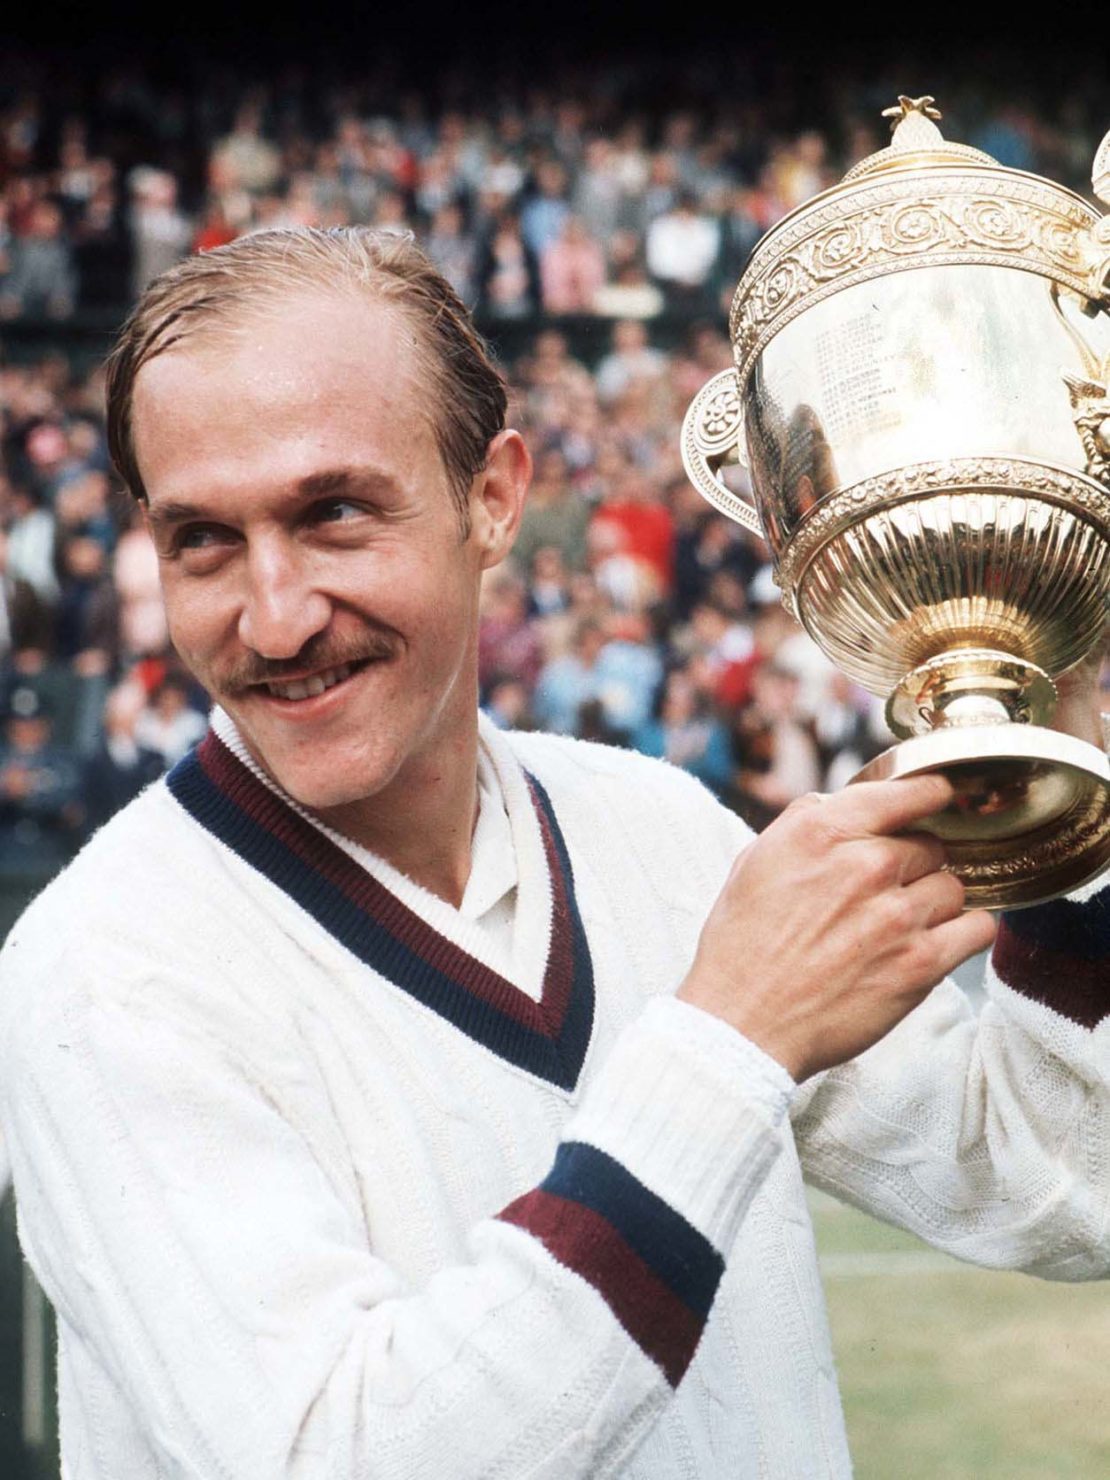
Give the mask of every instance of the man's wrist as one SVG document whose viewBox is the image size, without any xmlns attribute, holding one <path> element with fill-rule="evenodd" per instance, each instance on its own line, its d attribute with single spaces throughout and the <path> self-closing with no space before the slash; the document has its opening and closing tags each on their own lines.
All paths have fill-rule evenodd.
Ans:
<svg viewBox="0 0 1110 1480">
<path fill-rule="evenodd" d="M 786 1066 L 752 1038 L 722 1018 L 702 1008 L 696 1003 L 683 998 L 676 998 L 676 1012 L 690 1015 L 684 1019 L 692 1033 L 698 1034 L 707 1046 L 712 1043 L 718 1051 L 728 1055 L 743 1081 L 752 1088 L 753 1097 L 758 1099 L 770 1113 L 773 1123 L 778 1124 L 784 1116 L 798 1083 Z"/>
</svg>

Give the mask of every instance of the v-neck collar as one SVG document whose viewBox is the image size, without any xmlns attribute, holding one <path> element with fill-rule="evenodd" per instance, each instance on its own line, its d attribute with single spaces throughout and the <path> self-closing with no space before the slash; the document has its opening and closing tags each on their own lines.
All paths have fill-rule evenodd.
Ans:
<svg viewBox="0 0 1110 1480">
<path fill-rule="evenodd" d="M 534 811 L 550 892 L 550 929 L 542 992 L 538 1003 L 429 922 L 252 771 L 212 729 L 202 742 L 173 769 L 166 781 L 172 794 L 193 818 L 296 902 L 358 959 L 502 1059 L 564 1090 L 574 1090 L 588 1047 L 594 1012 L 593 970 L 566 845 L 548 795 L 537 779 L 525 771 L 522 778 Z"/>
</svg>

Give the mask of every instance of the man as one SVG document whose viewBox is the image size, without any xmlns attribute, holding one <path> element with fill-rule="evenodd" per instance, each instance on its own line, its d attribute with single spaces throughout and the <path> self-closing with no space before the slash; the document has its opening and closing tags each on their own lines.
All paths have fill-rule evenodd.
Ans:
<svg viewBox="0 0 1110 1480">
<path fill-rule="evenodd" d="M 71 1480 L 132 1477 L 625 1477 L 846 1475 L 850 1472 L 800 1172 L 967 1257 L 1077 1279 L 1107 1269 L 1105 1042 L 1075 988 L 1106 941 L 1107 894 L 1027 914 L 1001 941 L 1008 980 L 977 1027 L 955 987 L 930 987 L 995 934 L 990 916 L 968 913 L 936 842 L 904 831 L 949 795 L 939 778 L 875 785 L 795 805 L 756 842 L 690 778 L 657 762 L 549 736 L 505 736 L 476 718 L 478 583 L 509 551 L 529 473 L 522 439 L 504 426 L 504 392 L 456 298 L 407 241 L 360 232 L 257 235 L 173 269 L 141 302 L 111 366 L 110 423 L 115 455 L 155 534 L 174 644 L 219 706 L 201 749 L 117 817 L 23 919 L 3 957 L 0 1087 L 27 1255 L 59 1312 L 62 1447 Z M 1036 974 L 1064 924 L 1084 936 L 1068 978 L 1080 1023 L 1041 1003 L 1053 982 Z"/>
</svg>

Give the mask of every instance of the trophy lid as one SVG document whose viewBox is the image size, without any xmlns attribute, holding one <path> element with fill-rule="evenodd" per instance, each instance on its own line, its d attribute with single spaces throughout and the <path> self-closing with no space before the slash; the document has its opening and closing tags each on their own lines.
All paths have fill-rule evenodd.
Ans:
<svg viewBox="0 0 1110 1480">
<path fill-rule="evenodd" d="M 977 149 L 945 140 L 935 121 L 943 117 L 931 94 L 916 98 L 900 94 L 897 104 L 885 110 L 882 116 L 891 119 L 892 139 L 889 146 L 863 159 L 850 169 L 844 177 L 845 183 L 888 173 L 897 170 L 958 165 L 978 165 L 995 169 L 1001 168 L 992 156 Z"/>
<path fill-rule="evenodd" d="M 761 352 L 780 329 L 821 300 L 877 276 L 932 266 L 982 265 L 1034 273 L 1093 302 L 1104 302 L 1110 290 L 1110 215 L 1103 217 L 1090 202 L 1061 184 L 1004 165 L 979 149 L 946 140 L 936 124 L 941 115 L 932 96 L 902 97 L 882 115 L 893 120 L 891 144 L 856 163 L 840 181 L 796 207 L 768 230 L 755 247 L 734 294 L 729 323 L 741 397 Z M 1110 205 L 1110 135 L 1095 157 L 1094 195 Z"/>
</svg>

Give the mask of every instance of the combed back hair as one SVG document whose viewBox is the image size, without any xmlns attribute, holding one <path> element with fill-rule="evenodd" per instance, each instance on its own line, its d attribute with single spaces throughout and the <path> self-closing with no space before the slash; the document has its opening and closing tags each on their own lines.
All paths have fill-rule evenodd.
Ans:
<svg viewBox="0 0 1110 1480">
<path fill-rule="evenodd" d="M 468 528 L 467 497 L 473 478 L 485 466 L 489 442 L 505 426 L 506 384 L 458 295 L 408 234 L 357 227 L 322 229 L 305 228 L 265 230 L 184 260 L 150 282 L 122 329 L 107 363 L 107 431 L 112 460 L 133 496 L 145 503 L 147 494 L 135 454 L 132 416 L 135 381 L 143 366 L 158 355 L 213 327 L 233 328 L 262 308 L 280 312 L 282 303 L 298 295 L 347 293 L 394 306 L 412 328 L 426 378 L 427 410 L 464 530 Z"/>
</svg>

